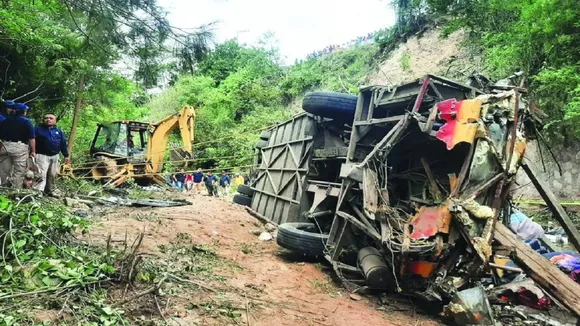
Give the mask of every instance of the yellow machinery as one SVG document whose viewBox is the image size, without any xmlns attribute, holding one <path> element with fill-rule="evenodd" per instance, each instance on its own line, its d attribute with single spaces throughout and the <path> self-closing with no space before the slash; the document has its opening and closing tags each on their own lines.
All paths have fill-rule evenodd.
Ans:
<svg viewBox="0 0 580 326">
<path fill-rule="evenodd" d="M 143 184 L 154 182 L 164 185 L 165 181 L 161 174 L 169 137 L 178 126 L 183 144 L 182 148 L 172 148 L 173 152 L 178 152 L 185 162 L 192 157 L 193 149 L 195 113 L 193 107 L 185 106 L 178 112 L 155 123 L 151 123 L 131 121 L 116 121 L 104 124 L 99 124 L 90 148 L 90 155 L 97 160 L 91 170 L 92 177 L 96 180 L 104 181 L 109 185 L 116 187 L 132 178 L 138 183 Z"/>
</svg>

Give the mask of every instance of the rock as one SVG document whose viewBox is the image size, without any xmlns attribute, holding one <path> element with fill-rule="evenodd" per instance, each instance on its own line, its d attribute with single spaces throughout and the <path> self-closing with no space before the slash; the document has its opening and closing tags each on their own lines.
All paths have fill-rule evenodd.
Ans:
<svg viewBox="0 0 580 326">
<path fill-rule="evenodd" d="M 275 231 L 277 228 L 276 226 L 271 223 L 267 223 L 265 226 L 266 231 L 271 232 Z"/>
<path fill-rule="evenodd" d="M 259 237 L 259 240 L 264 241 L 269 241 L 273 239 L 272 235 L 270 233 L 266 232 L 262 232 Z"/>
<path fill-rule="evenodd" d="M 263 232 L 261 230 L 257 229 L 253 229 L 248 231 L 250 232 L 248 233 L 258 236 Z"/>
<path fill-rule="evenodd" d="M 78 209 L 80 210 L 76 210 L 72 213 L 75 215 L 81 217 L 87 217 L 89 214 L 87 210 L 82 210 Z"/>
<path fill-rule="evenodd" d="M 351 295 L 350 293 L 350 298 L 355 301 L 359 301 L 363 299 L 362 298 L 360 295 L 352 293 Z"/>
<path fill-rule="evenodd" d="M 216 231 L 212 231 L 212 236 L 217 236 L 220 234 Z"/>
<path fill-rule="evenodd" d="M 79 204 L 79 202 L 73 198 L 65 197 L 64 201 L 66 206 L 73 207 Z"/>
</svg>

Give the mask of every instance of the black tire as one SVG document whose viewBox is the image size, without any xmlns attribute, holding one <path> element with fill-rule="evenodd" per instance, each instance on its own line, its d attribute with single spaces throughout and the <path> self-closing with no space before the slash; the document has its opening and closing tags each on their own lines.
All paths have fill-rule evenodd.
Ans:
<svg viewBox="0 0 580 326">
<path fill-rule="evenodd" d="M 312 223 L 285 223 L 278 226 L 277 242 L 279 246 L 311 257 L 318 257 L 324 255 L 325 246 L 328 239 L 328 235 L 319 233 L 317 227 Z"/>
<path fill-rule="evenodd" d="M 353 95 L 333 92 L 312 92 L 305 95 L 302 106 L 305 111 L 318 116 L 349 122 L 353 120 L 356 108 L 358 97 Z"/>
<path fill-rule="evenodd" d="M 242 194 L 235 194 L 232 200 L 235 203 L 243 206 L 247 206 L 250 207 L 251 205 L 252 198 L 244 195 Z"/>
<path fill-rule="evenodd" d="M 237 191 L 241 194 L 245 195 L 249 197 L 252 197 L 254 193 L 254 188 L 253 190 L 250 186 L 244 185 L 239 185 L 237 189 Z"/>
<path fill-rule="evenodd" d="M 267 130 L 261 133 L 263 134 L 260 135 L 260 139 L 265 141 L 269 140 L 272 134 L 272 131 L 271 130 Z"/>
<path fill-rule="evenodd" d="M 266 140 L 259 140 L 255 147 L 258 148 L 263 148 L 268 146 L 268 141 Z"/>
</svg>

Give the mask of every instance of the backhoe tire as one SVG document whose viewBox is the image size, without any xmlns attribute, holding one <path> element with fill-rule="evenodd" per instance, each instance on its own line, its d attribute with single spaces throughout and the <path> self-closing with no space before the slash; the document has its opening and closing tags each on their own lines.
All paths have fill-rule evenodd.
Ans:
<svg viewBox="0 0 580 326">
<path fill-rule="evenodd" d="M 254 188 L 253 190 L 250 186 L 244 185 L 239 185 L 237 189 L 237 193 L 238 192 L 241 194 L 245 195 L 249 197 L 252 197 L 254 193 Z"/>
<path fill-rule="evenodd" d="M 319 257 L 324 254 L 325 246 L 329 236 L 326 234 L 319 233 L 317 228 L 314 223 L 283 223 L 278 226 L 277 242 L 279 246 L 304 255 L 312 257 Z"/>
<path fill-rule="evenodd" d="M 244 195 L 242 194 L 235 194 L 232 200 L 234 204 L 235 203 L 244 206 L 250 207 L 251 206 L 252 198 Z"/>
<path fill-rule="evenodd" d="M 353 95 L 333 92 L 311 92 L 306 94 L 303 100 L 302 106 L 305 111 L 312 114 L 327 118 L 348 122 L 352 122 L 356 108 L 358 97 Z"/>
<path fill-rule="evenodd" d="M 263 148 L 268 146 L 268 141 L 266 140 L 259 140 L 255 147 L 258 148 Z"/>
<path fill-rule="evenodd" d="M 266 130 L 261 133 L 260 138 L 261 140 L 265 140 L 265 141 L 269 140 L 272 134 L 272 131 L 270 130 Z"/>
</svg>

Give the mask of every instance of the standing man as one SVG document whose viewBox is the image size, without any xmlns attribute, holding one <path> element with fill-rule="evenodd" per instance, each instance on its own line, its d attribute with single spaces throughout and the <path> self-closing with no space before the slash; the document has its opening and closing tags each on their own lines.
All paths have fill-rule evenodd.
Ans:
<svg viewBox="0 0 580 326">
<path fill-rule="evenodd" d="M 203 177 L 203 174 L 201 168 L 198 168 L 196 172 L 193 173 L 193 182 L 195 189 L 196 194 L 200 194 L 201 192 L 202 184 L 204 175 Z"/>
<path fill-rule="evenodd" d="M 174 174 L 173 179 L 175 181 L 176 187 L 179 191 L 182 191 L 183 189 L 184 183 L 186 178 L 186 174 L 184 169 L 182 168 L 178 173 Z"/>
<path fill-rule="evenodd" d="M 207 191 L 209 196 L 218 196 L 218 192 L 217 187 L 218 179 L 210 170 L 205 178 L 205 183 Z"/>
<path fill-rule="evenodd" d="M 70 159 L 65 135 L 60 129 L 56 127 L 57 121 L 56 117 L 52 112 L 44 115 L 43 120 L 43 124 L 36 126 L 35 130 L 36 138 L 36 150 L 37 152 L 36 161 L 40 176 L 39 180 L 34 182 L 33 188 L 43 192 L 48 195 L 52 195 L 55 187 L 55 182 L 59 169 L 59 154 L 63 153 L 65 164 L 70 164 Z"/>
<path fill-rule="evenodd" d="M 36 153 L 35 146 L 35 131 L 32 122 L 26 118 L 26 113 L 29 107 L 24 104 L 18 103 L 12 106 L 10 114 L 0 124 L 0 184 L 5 185 L 10 178 L 12 187 L 18 189 L 22 189 L 27 167 L 27 161 L 28 157 L 35 157 Z"/>
<path fill-rule="evenodd" d="M 222 193 L 222 197 L 223 197 L 227 198 L 229 194 L 229 190 L 231 182 L 231 179 L 229 175 L 227 175 L 226 171 L 222 171 L 222 172 L 219 183 L 220 185 L 220 189 Z"/>
</svg>

